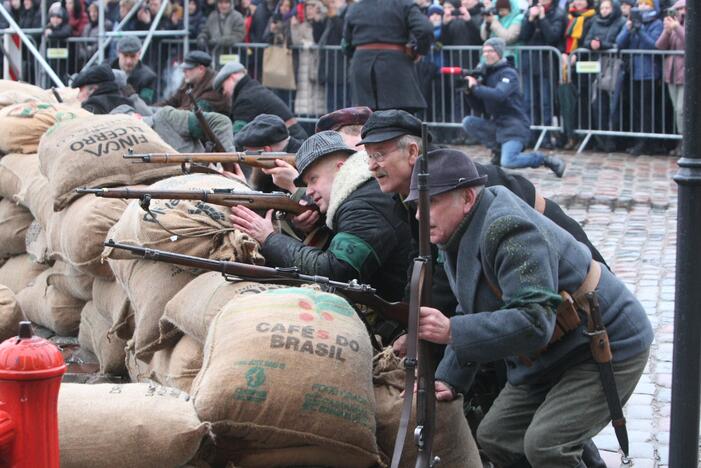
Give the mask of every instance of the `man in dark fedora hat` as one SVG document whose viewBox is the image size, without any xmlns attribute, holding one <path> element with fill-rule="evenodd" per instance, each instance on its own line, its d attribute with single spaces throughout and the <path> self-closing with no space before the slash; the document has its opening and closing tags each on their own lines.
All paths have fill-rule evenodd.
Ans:
<svg viewBox="0 0 701 468">
<path fill-rule="evenodd" d="M 458 307 L 451 319 L 437 308 L 421 307 L 418 338 L 448 346 L 436 372 L 436 398 L 450 401 L 470 387 L 479 363 L 505 360 L 508 381 L 477 429 L 477 441 L 491 461 L 501 466 L 513 466 L 525 457 L 530 466 L 549 468 L 569 466 L 584 468 L 583 445 L 604 428 L 612 418 L 607 399 L 611 388 L 624 404 L 632 393 L 646 365 L 653 332 L 643 308 L 624 283 L 592 258 L 591 252 L 568 233 L 529 206 L 503 186 L 485 187 L 486 179 L 466 155 L 458 150 L 441 149 L 429 152 L 430 239 L 440 250 L 451 289 L 458 300 Z M 613 358 L 610 363 L 613 386 L 607 385 L 590 349 L 590 340 L 599 335 L 598 328 L 591 328 L 596 309 L 600 310 L 601 320 L 607 332 Z M 418 171 L 415 167 L 406 204 L 418 200 Z M 593 292 L 601 309 L 587 300 Z"/>
</svg>

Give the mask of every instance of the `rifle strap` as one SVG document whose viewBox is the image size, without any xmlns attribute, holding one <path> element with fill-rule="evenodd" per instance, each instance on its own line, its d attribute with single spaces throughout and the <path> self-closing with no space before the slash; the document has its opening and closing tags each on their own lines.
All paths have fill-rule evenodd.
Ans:
<svg viewBox="0 0 701 468">
<path fill-rule="evenodd" d="M 405 381 L 403 401 L 399 427 L 397 433 L 391 463 L 391 468 L 397 468 L 401 460 L 413 404 L 414 388 L 416 377 L 415 373 L 417 364 L 419 311 L 421 303 L 422 291 L 427 264 L 426 260 L 422 258 L 414 261 L 411 278 L 409 310 L 409 324 L 407 338 L 407 354 L 404 361 L 405 371 Z"/>
</svg>

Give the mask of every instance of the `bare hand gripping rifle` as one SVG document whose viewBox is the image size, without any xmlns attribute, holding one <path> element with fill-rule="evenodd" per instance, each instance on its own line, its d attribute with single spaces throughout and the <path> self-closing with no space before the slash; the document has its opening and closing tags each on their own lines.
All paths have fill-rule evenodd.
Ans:
<svg viewBox="0 0 701 468">
<path fill-rule="evenodd" d="M 430 240 L 430 201 L 428 181 L 428 132 L 425 122 L 422 126 L 422 135 L 423 155 L 418 161 L 420 171 L 418 175 L 419 247 L 419 256 L 415 258 L 412 270 L 410 289 L 409 320 L 405 366 L 405 385 L 403 406 L 391 464 L 392 468 L 399 467 L 411 412 L 415 380 L 417 389 L 416 400 L 416 427 L 414 431 L 414 441 L 417 447 L 416 468 L 428 468 L 440 463 L 440 458 L 432 456 L 432 448 L 435 429 L 435 390 L 434 386 L 435 364 L 435 345 L 426 341 L 418 339 L 419 310 L 422 305 L 430 305 L 430 299 L 432 279 L 432 268 Z"/>
<path fill-rule="evenodd" d="M 315 283 L 321 285 L 326 292 L 337 293 L 343 296 L 352 303 L 365 305 L 378 312 L 386 318 L 407 325 L 408 305 L 403 302 L 388 302 L 376 294 L 375 289 L 369 285 L 361 284 L 354 280 L 346 283 L 331 280 L 323 276 L 301 274 L 296 267 L 286 268 L 275 268 L 252 265 L 237 262 L 221 261 L 169 252 L 165 251 L 118 243 L 110 240 L 103 244 L 108 247 L 130 251 L 134 255 L 145 259 L 173 264 L 191 268 L 219 272 L 228 280 L 240 279 L 259 282 L 268 281 L 276 281 L 298 283 Z"/>
<path fill-rule="evenodd" d="M 127 199 L 139 199 L 141 207 L 149 212 L 151 200 L 156 199 L 179 200 L 199 200 L 203 202 L 221 206 L 237 206 L 242 205 L 254 210 L 263 210 L 272 209 L 276 211 L 293 215 L 298 215 L 308 211 L 318 211 L 318 206 L 314 204 L 304 205 L 294 200 L 287 194 L 280 192 L 267 193 L 261 192 L 237 192 L 231 189 L 185 190 L 163 190 L 116 188 L 83 188 L 75 190 L 78 194 L 93 194 L 99 197 Z"/>
</svg>

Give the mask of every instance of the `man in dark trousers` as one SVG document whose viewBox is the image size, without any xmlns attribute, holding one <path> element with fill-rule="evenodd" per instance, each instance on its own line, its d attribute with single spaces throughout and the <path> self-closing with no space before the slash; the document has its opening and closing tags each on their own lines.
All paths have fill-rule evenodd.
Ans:
<svg viewBox="0 0 701 468">
<path fill-rule="evenodd" d="M 114 69 L 121 69 L 128 77 L 127 81 L 144 101 L 146 104 L 151 105 L 155 102 L 157 82 L 157 75 L 149 66 L 141 62 L 140 53 L 142 45 L 140 39 L 135 36 L 128 36 L 121 38 L 117 45 L 118 56 L 111 65 Z"/>
<path fill-rule="evenodd" d="M 352 102 L 354 106 L 367 106 L 373 110 L 388 109 L 403 109 L 414 113 L 426 108 L 426 102 L 420 90 L 414 62 L 420 56 L 428 54 L 433 37 L 433 26 L 413 0 L 364 0 L 350 6 L 346 15 L 343 40 L 344 51 L 352 57 L 350 67 Z"/>
<path fill-rule="evenodd" d="M 203 111 L 216 112 L 228 115 L 229 111 L 229 101 L 220 93 L 214 89 L 213 84 L 215 73 L 210 67 L 213 58 L 207 53 L 195 50 L 187 54 L 182 65 L 184 77 L 181 85 L 172 96 L 156 105 L 161 106 L 171 106 L 177 109 L 192 110 L 192 101 L 186 93 L 192 88 L 192 96 Z"/>
<path fill-rule="evenodd" d="M 107 114 L 115 108 L 121 105 L 126 105 L 131 106 L 132 102 L 121 94 L 118 86 L 115 81 L 115 76 L 111 68 L 106 64 L 92 66 L 82 71 L 71 83 L 71 87 L 79 89 L 78 99 L 81 103 L 81 107 L 86 110 L 95 114 Z"/>
<path fill-rule="evenodd" d="M 531 466 L 540 468 L 587 467 L 583 454 L 583 445 L 606 426 L 612 418 L 606 395 L 615 394 L 623 405 L 632 394 L 645 367 L 654 334 L 644 309 L 624 283 L 593 259 L 589 250 L 568 233 L 537 212 L 503 186 L 485 187 L 486 177 L 480 175 L 466 154 L 456 150 L 441 149 L 429 152 L 430 179 L 429 183 L 431 243 L 439 247 L 451 289 L 458 300 L 458 307 L 451 319 L 436 308 L 420 307 L 419 338 L 448 346 L 436 371 L 436 399 L 450 401 L 470 387 L 479 363 L 505 360 L 508 381 L 477 429 L 477 441 L 490 460 L 499 466 L 508 467 L 521 462 L 524 456 Z M 600 333 L 597 309 L 613 356 L 607 368 L 611 374 L 603 374 L 592 353 Z M 416 166 L 406 202 L 411 203 L 418 199 Z M 598 305 L 592 305 L 587 298 L 591 293 L 598 299 Z M 572 318 L 565 326 L 562 317 Z"/>
<path fill-rule="evenodd" d="M 253 121 L 255 117 L 261 114 L 271 114 L 279 116 L 288 128 L 291 136 L 303 140 L 308 136 L 285 103 L 270 90 L 261 85 L 258 81 L 249 76 L 245 67 L 239 62 L 229 62 L 217 74 L 214 81 L 214 88 L 225 95 L 230 101 L 230 117 L 234 125 L 234 132 L 238 131 L 247 123 Z"/>
</svg>

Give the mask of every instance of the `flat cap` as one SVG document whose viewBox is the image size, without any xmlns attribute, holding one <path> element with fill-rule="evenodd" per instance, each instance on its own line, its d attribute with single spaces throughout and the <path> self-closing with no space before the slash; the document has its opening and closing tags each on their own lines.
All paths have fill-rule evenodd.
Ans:
<svg viewBox="0 0 701 468">
<path fill-rule="evenodd" d="M 413 135 L 421 138 L 421 120 L 406 111 L 400 110 L 385 110 L 374 112 L 369 118 L 363 127 L 361 133 L 362 140 L 357 145 L 372 143 L 379 143 L 405 135 Z M 429 142 L 431 137 L 429 133 Z"/>
<path fill-rule="evenodd" d="M 343 126 L 354 125 L 364 125 L 368 119 L 372 114 L 372 110 L 368 107 L 362 106 L 360 107 L 352 107 L 340 109 L 322 116 L 316 124 L 315 133 L 326 130 L 337 130 Z"/>
<path fill-rule="evenodd" d="M 248 147 L 258 148 L 275 144 L 289 137 L 289 132 L 283 120 L 278 116 L 270 114 L 259 114 L 254 120 L 245 125 L 234 137 L 234 142 L 237 148 Z"/>
<path fill-rule="evenodd" d="M 304 186 L 303 176 L 304 171 L 317 161 L 327 155 L 338 152 L 344 152 L 349 155 L 355 153 L 356 150 L 346 145 L 340 133 L 331 130 L 319 132 L 306 139 L 299 149 L 296 155 L 296 165 L 299 175 L 295 180 L 296 186 Z"/>
<path fill-rule="evenodd" d="M 435 196 L 458 188 L 485 185 L 487 181 L 487 175 L 480 175 L 473 161 L 463 152 L 452 149 L 436 149 L 428 153 L 429 184 L 429 196 Z M 419 198 L 418 183 L 418 175 L 421 170 L 418 162 L 414 167 L 412 174 L 409 194 L 405 202 L 415 201 Z"/>
<path fill-rule="evenodd" d="M 207 52 L 196 50 L 191 51 L 185 56 L 182 67 L 186 69 L 191 69 L 201 65 L 209 67 L 212 61 L 212 58 Z"/>
<path fill-rule="evenodd" d="M 119 40 L 117 47 L 117 53 L 127 53 L 129 54 L 139 52 L 142 46 L 142 44 L 139 38 L 135 36 L 125 36 Z"/>
<path fill-rule="evenodd" d="M 113 81 L 115 80 L 115 76 L 112 70 L 108 64 L 104 63 L 105 64 L 95 65 L 83 70 L 71 83 L 71 88 L 78 88 L 82 86 L 93 84 L 97 84 L 105 82 Z"/>
<path fill-rule="evenodd" d="M 214 86 L 215 90 L 220 90 L 223 83 L 231 74 L 247 70 L 239 61 L 227 63 L 217 74 L 214 80 Z"/>
</svg>

